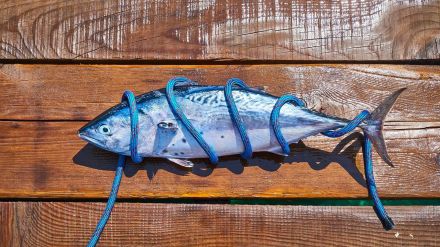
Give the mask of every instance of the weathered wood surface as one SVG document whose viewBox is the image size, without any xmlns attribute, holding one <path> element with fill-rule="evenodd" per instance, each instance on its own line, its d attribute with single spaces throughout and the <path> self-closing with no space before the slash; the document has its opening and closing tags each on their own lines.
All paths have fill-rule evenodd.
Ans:
<svg viewBox="0 0 440 247">
<path fill-rule="evenodd" d="M 440 239 L 438 233 L 440 229 L 440 207 L 431 206 L 417 207 L 387 207 L 397 226 L 392 231 L 384 232 L 371 207 L 344 207 L 235 205 L 117 203 L 111 218 L 100 239 L 100 246 L 270 246 L 380 246 L 385 245 L 398 246 L 438 246 Z M 89 203 L 9 202 L 0 202 L 0 233 L 0 246 L 85 246 L 104 207 L 104 203 Z"/>
<path fill-rule="evenodd" d="M 10 1 L 2 0 L 0 4 L 0 58 L 23 59 L 188 59 L 209 59 L 213 60 L 246 59 L 269 60 L 387 60 L 436 59 L 440 58 L 440 1 L 379 0 L 309 1 L 305 0 L 283 1 L 260 0 L 256 1 L 228 0 L 202 1 L 188 0 L 172 1 L 166 0 L 112 1 L 92 1 L 32 0 Z"/>
<path fill-rule="evenodd" d="M 403 87 L 408 88 L 386 119 L 392 122 L 440 122 L 440 68 L 436 66 L 358 65 L 206 65 L 183 66 L 173 65 L 158 66 L 154 65 L 31 65 L 5 64 L 0 67 L 0 119 L 9 120 L 90 120 L 106 109 L 120 102 L 121 93 L 128 88 L 138 94 L 165 87 L 168 80 L 175 76 L 185 76 L 201 84 L 224 85 L 230 77 L 239 77 L 252 86 L 266 86 L 268 91 L 276 95 L 292 93 L 304 99 L 310 107 L 338 116 L 350 118 L 358 114 L 360 110 L 374 108 L 393 91 Z"/>
<path fill-rule="evenodd" d="M 178 75 L 187 76 L 204 84 L 210 83 L 223 85 L 228 77 L 240 76 L 253 86 L 269 86 L 268 91 L 277 94 L 292 92 L 305 99 L 312 108 L 343 117 L 354 117 L 361 109 L 372 109 L 387 95 L 400 87 L 408 87 L 387 119 L 385 135 L 396 168 L 390 168 L 375 156 L 375 172 L 380 195 L 387 197 L 440 197 L 440 72 L 437 67 L 415 66 L 348 65 L 306 66 L 149 66 L 104 66 L 4 65 L 0 71 L 0 119 L 0 168 L 0 197 L 8 198 L 21 197 L 55 197 L 88 198 L 107 197 L 116 164 L 116 156 L 84 144 L 75 133 L 86 121 L 67 122 L 54 120 L 81 120 L 90 119 L 119 101 L 121 92 L 125 89 L 132 89 L 138 93 L 163 87 L 170 77 Z M 148 159 L 141 165 L 129 165 L 119 193 L 123 198 L 146 197 L 248 197 L 323 198 L 366 197 L 359 143 L 352 136 L 345 140 L 315 137 L 304 140 L 307 147 L 299 146 L 293 148 L 293 154 L 285 159 L 266 154 L 259 154 L 246 165 L 236 156 L 226 158 L 215 168 L 202 161 L 198 162 L 193 172 L 185 171 L 161 159 Z"/>
</svg>

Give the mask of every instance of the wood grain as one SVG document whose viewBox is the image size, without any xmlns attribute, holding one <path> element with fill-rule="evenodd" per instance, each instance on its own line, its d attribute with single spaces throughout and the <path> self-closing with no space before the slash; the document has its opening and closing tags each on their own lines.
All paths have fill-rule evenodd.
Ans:
<svg viewBox="0 0 440 247">
<path fill-rule="evenodd" d="M 268 91 L 276 95 L 292 93 L 304 99 L 311 108 L 341 117 L 352 118 L 364 109 L 373 109 L 387 96 L 393 91 L 405 87 L 409 88 L 401 97 L 387 118 L 388 122 L 424 122 L 440 122 L 440 68 L 435 66 L 360 65 L 238 65 L 230 66 L 220 65 L 190 66 L 168 65 L 164 66 L 146 65 L 33 65 L 5 64 L 0 69 L 0 119 L 27 120 L 89 120 L 119 102 L 122 91 L 129 89 L 139 94 L 165 87 L 167 81 L 174 76 L 185 76 L 202 84 L 225 85 L 228 78 L 235 77 L 243 78 L 250 86 L 266 86 Z"/>
<path fill-rule="evenodd" d="M 76 136 L 76 131 L 88 120 L 119 101 L 121 92 L 125 89 L 131 89 L 139 93 L 163 87 L 171 76 L 187 76 L 204 84 L 223 84 L 231 76 L 243 77 L 251 86 L 268 86 L 268 91 L 277 94 L 291 92 L 305 99 L 309 106 L 327 113 L 348 118 L 355 116 L 361 109 L 372 109 L 387 95 L 399 88 L 408 87 L 387 119 L 385 130 L 385 138 L 396 167 L 392 169 L 375 157 L 375 171 L 380 195 L 387 197 L 440 197 L 440 96 L 439 69 L 434 66 L 337 65 L 208 66 L 121 66 L 85 65 L 81 66 L 61 65 L 4 65 L 0 70 L 0 129 L 0 165 L 3 169 L 0 175 L 0 197 L 99 198 L 107 197 L 116 163 L 116 156 L 87 145 Z M 367 196 L 362 174 L 363 170 L 359 143 L 354 141 L 355 135 L 344 140 L 315 137 L 305 140 L 305 146 L 294 146 L 292 155 L 284 159 L 269 154 L 259 154 L 246 165 L 236 156 L 225 158 L 218 167 L 208 166 L 205 160 L 198 161 L 194 171 L 186 171 L 160 159 L 148 159 L 141 165 L 129 165 L 126 169 L 120 192 L 122 198 L 191 197 L 204 198 L 227 197 L 322 198 L 363 198 Z"/>
<path fill-rule="evenodd" d="M 440 207 L 430 206 L 405 207 L 393 206 L 388 208 L 397 226 L 394 230 L 388 232 L 383 230 L 371 207 L 276 206 L 258 205 L 157 204 L 137 203 L 117 203 L 110 220 L 102 235 L 99 246 L 262 246 L 376 246 L 381 245 L 402 246 L 437 246 L 440 240 L 438 233 L 440 229 Z M 0 246 L 85 246 L 104 207 L 104 203 L 89 203 L 11 202 L 0 202 L 0 214 L 3 220 L 0 229 L 5 234 Z"/>
<path fill-rule="evenodd" d="M 255 1 L 229 0 L 202 1 L 186 0 L 94 1 L 31 0 L 11 1 L 3 0 L 0 4 L 0 57 L 7 59 L 126 59 L 227 60 L 232 59 L 255 60 L 389 60 L 434 59 L 440 58 L 440 1 L 380 0 L 309 1 L 304 0 L 282 1 L 259 0 Z"/>
</svg>

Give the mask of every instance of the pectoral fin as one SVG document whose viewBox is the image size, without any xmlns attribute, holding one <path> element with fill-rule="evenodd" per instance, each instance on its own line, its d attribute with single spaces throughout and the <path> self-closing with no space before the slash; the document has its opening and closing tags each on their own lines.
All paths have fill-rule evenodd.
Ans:
<svg viewBox="0 0 440 247">
<path fill-rule="evenodd" d="M 163 150 L 165 150 L 168 146 L 177 133 L 178 127 L 176 122 L 174 121 L 167 121 L 165 120 L 160 122 L 157 126 L 157 130 L 156 135 L 154 146 L 154 152 L 158 155 L 162 154 Z"/>
<path fill-rule="evenodd" d="M 182 159 L 170 158 L 168 158 L 168 160 L 180 166 L 187 168 L 192 168 L 194 165 L 191 161 Z"/>
</svg>

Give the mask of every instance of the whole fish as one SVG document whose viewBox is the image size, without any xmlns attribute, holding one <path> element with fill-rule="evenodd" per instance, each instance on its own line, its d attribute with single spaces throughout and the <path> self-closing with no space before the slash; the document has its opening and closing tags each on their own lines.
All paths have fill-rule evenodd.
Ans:
<svg viewBox="0 0 440 247">
<path fill-rule="evenodd" d="M 176 119 L 168 104 L 164 88 L 135 97 L 139 114 L 139 134 L 138 153 L 143 157 L 158 157 L 165 158 L 179 165 L 186 167 L 192 167 L 193 163 L 188 159 L 208 157 L 206 153 L 179 120 Z M 175 87 L 174 93 L 177 101 L 192 124 L 219 156 L 224 156 L 242 153 L 244 149 L 243 142 L 238 131 L 233 124 L 225 99 L 223 86 L 184 85 Z M 285 156 L 270 125 L 270 116 L 278 97 L 256 88 L 246 89 L 237 88 L 233 90 L 232 94 L 240 116 L 246 128 L 249 139 L 255 152 L 270 152 Z M 78 133 L 81 138 L 103 149 L 116 153 L 130 156 L 130 115 L 127 102 L 123 102 L 109 109 L 81 128 Z M 288 103 L 280 110 L 279 123 L 283 136 L 288 143 L 296 143 L 302 139 L 345 126 L 349 120 L 324 114 L 307 108 Z M 404 88 L 392 94 L 379 105 L 366 120 L 359 125 L 370 139 L 378 153 L 388 164 L 393 165 L 388 155 L 382 133 L 383 120 Z"/>
</svg>

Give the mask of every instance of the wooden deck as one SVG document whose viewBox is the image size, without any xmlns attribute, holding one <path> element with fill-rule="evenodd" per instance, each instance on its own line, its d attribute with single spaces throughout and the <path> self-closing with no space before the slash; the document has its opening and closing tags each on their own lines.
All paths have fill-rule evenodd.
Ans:
<svg viewBox="0 0 440 247">
<path fill-rule="evenodd" d="M 373 110 L 382 99 L 395 90 L 408 87 L 386 119 L 384 134 L 395 168 L 388 166 L 375 154 L 374 159 L 376 183 L 381 197 L 389 199 L 429 200 L 422 206 L 385 206 L 396 224 L 395 230 L 384 231 L 371 206 L 285 205 L 287 199 L 362 200 L 367 198 L 361 149 L 357 133 L 336 139 L 319 136 L 306 139 L 303 144 L 293 145 L 291 156 L 281 158 L 270 154 L 257 154 L 245 164 L 238 156 L 223 158 L 218 166 L 209 165 L 206 160 L 196 160 L 194 170 L 184 170 L 162 159 L 147 159 L 140 165 L 128 164 L 125 169 L 117 204 L 100 240 L 100 246 L 324 246 L 364 246 L 379 245 L 440 246 L 440 205 L 440 193 L 440 65 L 440 1 L 353 0 L 339 1 L 191 1 L 57 1 L 0 1 L 0 176 L 0 246 L 85 246 L 104 207 L 115 171 L 117 156 L 88 145 L 77 137 L 76 131 L 88 121 L 118 102 L 123 91 L 129 89 L 138 94 L 163 87 L 172 76 L 185 76 L 202 84 L 224 85 L 229 77 L 240 77 L 252 86 L 266 86 L 268 92 L 278 95 L 292 93 L 305 100 L 310 108 L 340 117 L 351 118 L 364 109 Z M 259 199 L 274 199 L 274 205 L 256 205 Z M 230 204 L 231 198 L 246 199 L 246 205 Z"/>
</svg>

